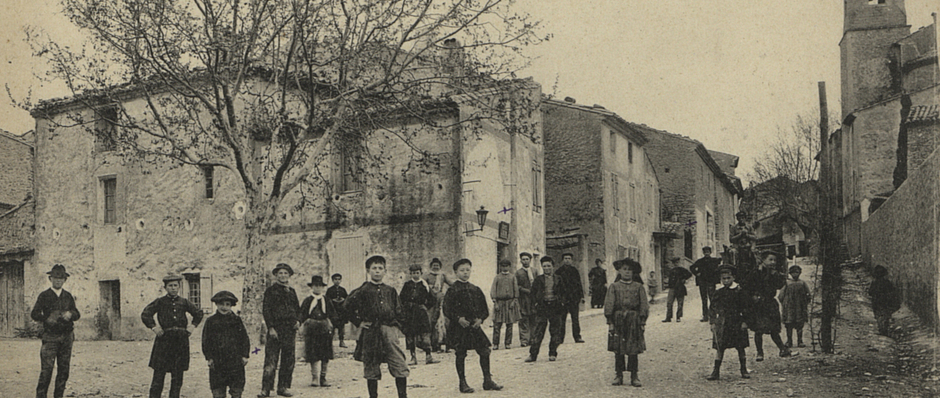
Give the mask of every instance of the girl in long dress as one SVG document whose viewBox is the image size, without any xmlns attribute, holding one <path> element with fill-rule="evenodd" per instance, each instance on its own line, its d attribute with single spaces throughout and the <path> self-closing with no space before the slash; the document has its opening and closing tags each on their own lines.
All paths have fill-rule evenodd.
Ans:
<svg viewBox="0 0 940 398">
<path fill-rule="evenodd" d="M 646 350 L 644 332 L 649 312 L 649 304 L 642 282 L 637 282 L 634 276 L 641 272 L 641 265 L 630 258 L 614 261 L 614 266 L 621 278 L 608 288 L 604 306 L 604 311 L 609 327 L 608 350 L 615 353 L 615 368 L 616 376 L 612 385 L 623 385 L 623 370 L 629 371 L 631 375 L 630 385 L 637 387 L 642 387 L 638 375 L 638 355 Z"/>
</svg>

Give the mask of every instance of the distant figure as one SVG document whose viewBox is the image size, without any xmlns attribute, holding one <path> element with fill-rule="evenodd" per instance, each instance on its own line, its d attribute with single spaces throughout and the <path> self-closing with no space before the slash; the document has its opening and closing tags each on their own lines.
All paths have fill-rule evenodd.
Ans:
<svg viewBox="0 0 940 398">
<path fill-rule="evenodd" d="M 73 323 L 80 318 L 80 314 L 76 307 L 73 296 L 67 291 L 62 288 L 69 275 L 62 264 L 55 264 L 47 274 L 52 287 L 40 293 L 30 315 L 32 319 L 42 324 L 42 344 L 40 352 L 41 370 L 36 392 L 38 398 L 47 396 L 47 392 L 55 365 L 59 364 L 55 382 L 54 397 L 63 397 L 67 381 L 69 377 L 71 353 L 74 339 L 73 328 Z"/>
<path fill-rule="evenodd" d="M 606 271 L 603 267 L 603 260 L 598 257 L 595 261 L 595 266 L 590 270 L 588 275 L 591 295 L 591 308 L 602 308 L 606 297 L 607 285 L 607 276 Z"/>
<path fill-rule="evenodd" d="M 685 284 L 688 279 L 692 277 L 692 273 L 680 265 L 677 257 L 674 261 L 674 266 L 670 269 L 667 287 L 669 290 L 667 297 L 667 309 L 666 318 L 661 322 L 671 322 L 673 313 L 673 303 L 677 301 L 676 321 L 680 322 L 683 315 L 684 298 L 687 296 L 687 289 Z"/>
<path fill-rule="evenodd" d="M 702 315 L 701 322 L 708 322 L 708 309 L 710 296 L 714 293 L 716 286 L 719 282 L 719 277 L 717 271 L 718 266 L 722 260 L 718 258 L 711 257 L 712 251 L 712 247 L 706 246 L 702 248 L 703 256 L 690 266 L 689 271 L 696 277 L 696 284 L 699 288 L 700 295 L 702 303 Z"/>
<path fill-rule="evenodd" d="M 232 307 L 237 304 L 237 299 L 233 293 L 224 290 L 217 293 L 210 300 L 217 305 L 217 313 L 207 318 L 203 327 L 202 340 L 202 350 L 209 368 L 209 380 L 210 388 L 213 398 L 225 398 L 227 388 L 232 398 L 241 398 L 245 383 L 245 366 L 249 360 L 250 350 L 250 340 L 241 318 L 232 311 Z"/>
<path fill-rule="evenodd" d="M 748 326 L 745 322 L 751 304 L 746 292 L 734 282 L 736 270 L 732 265 L 721 265 L 719 269 L 721 288 L 716 290 L 710 310 L 710 323 L 713 336 L 713 347 L 716 351 L 713 371 L 706 380 L 718 380 L 725 349 L 734 348 L 738 351 L 741 378 L 750 379 L 746 363 L 746 356 L 745 349 L 749 346 Z"/>
<path fill-rule="evenodd" d="M 782 320 L 786 328 L 786 343 L 787 347 L 793 347 L 792 340 L 792 333 L 795 328 L 797 335 L 797 347 L 805 347 L 802 338 L 803 326 L 808 320 L 808 306 L 811 301 L 811 294 L 808 285 L 803 281 L 799 279 L 801 274 L 801 267 L 797 266 L 791 266 L 788 271 L 791 278 L 781 291 L 779 295 L 782 311 Z"/>
<path fill-rule="evenodd" d="M 571 315 L 572 335 L 576 343 L 585 343 L 582 338 L 579 317 L 580 305 L 584 296 L 580 271 L 573 266 L 573 253 L 564 253 L 562 257 L 562 265 L 556 269 L 555 274 L 560 284 L 564 286 L 565 297 L 562 297 L 565 311 L 562 322 L 564 324 L 568 315 Z M 564 335 L 562 335 L 562 342 L 564 339 Z"/>
<path fill-rule="evenodd" d="M 171 383 L 169 393 L 169 398 L 179 398 L 183 382 L 183 374 L 189 367 L 190 359 L 189 340 L 192 330 L 188 328 L 189 323 L 185 313 L 191 314 L 193 329 L 198 326 L 203 318 L 203 311 L 187 299 L 179 296 L 181 275 L 170 275 L 163 278 L 164 288 L 167 294 L 155 300 L 146 306 L 142 312 L 141 321 L 156 334 L 149 364 L 154 371 L 149 394 L 150 398 L 160 398 L 163 390 L 166 373 L 171 373 Z M 156 323 L 153 316 L 157 318 Z"/>
<path fill-rule="evenodd" d="M 650 271 L 649 276 L 648 282 L 649 300 L 649 304 L 653 304 L 655 300 L 654 298 L 658 291 L 658 281 L 655 276 L 655 271 Z"/>
<path fill-rule="evenodd" d="M 874 279 L 869 286 L 868 293 L 871 299 L 871 304 L 876 320 L 879 334 L 888 335 L 890 331 L 890 322 L 892 314 L 900 308 L 901 304 L 897 289 L 894 286 L 887 278 L 888 270 L 884 266 L 878 265 L 873 269 L 872 274 Z"/>
<path fill-rule="evenodd" d="M 649 312 L 649 306 L 645 291 L 641 283 L 635 281 L 633 275 L 641 272 L 641 265 L 630 258 L 614 261 L 614 267 L 621 276 L 620 281 L 612 284 L 609 289 L 605 300 L 604 313 L 609 326 L 608 351 L 614 352 L 615 358 L 615 378 L 612 385 L 624 385 L 623 372 L 628 370 L 631 374 L 630 386 L 642 387 L 638 376 L 638 355 L 646 350 L 644 331 Z"/>
<path fill-rule="evenodd" d="M 339 343 L 339 347 L 346 348 L 344 340 L 345 336 L 345 326 L 347 322 L 344 313 L 345 301 L 348 296 L 347 290 L 340 285 L 343 278 L 341 274 L 335 272 L 330 279 L 334 285 L 327 289 L 326 296 L 332 303 L 335 310 L 335 316 L 330 320 L 334 329 L 338 336 Z"/>
<path fill-rule="evenodd" d="M 756 241 L 756 235 L 754 234 L 752 226 L 747 223 L 747 213 L 742 210 L 736 214 L 737 223 L 732 228 L 730 234 L 730 241 L 732 245 L 734 264 L 737 270 L 738 279 L 743 280 L 750 271 L 754 268 L 756 260 L 754 254 L 753 246 Z"/>
<path fill-rule="evenodd" d="M 511 272 L 511 261 L 504 259 L 499 261 L 498 267 L 500 273 L 495 276 L 491 286 L 490 296 L 494 303 L 493 308 L 493 332 L 492 336 L 493 346 L 492 350 L 498 350 L 500 342 L 500 332 L 504 323 L 506 328 L 505 345 L 506 350 L 511 348 L 513 324 L 519 321 L 521 317 L 521 312 L 519 306 L 519 287 L 516 278 Z"/>
</svg>

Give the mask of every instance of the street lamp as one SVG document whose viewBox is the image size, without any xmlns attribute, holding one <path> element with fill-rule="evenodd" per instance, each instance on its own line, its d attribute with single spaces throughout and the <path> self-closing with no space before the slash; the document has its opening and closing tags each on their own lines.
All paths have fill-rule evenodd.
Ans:
<svg viewBox="0 0 940 398">
<path fill-rule="evenodd" d="M 483 230 L 488 212 L 482 205 L 479 210 L 476 211 L 477 217 L 477 221 L 480 227 L 481 228 L 475 229 L 468 229 L 464 232 L 470 234 L 474 232 L 481 231 Z"/>
</svg>

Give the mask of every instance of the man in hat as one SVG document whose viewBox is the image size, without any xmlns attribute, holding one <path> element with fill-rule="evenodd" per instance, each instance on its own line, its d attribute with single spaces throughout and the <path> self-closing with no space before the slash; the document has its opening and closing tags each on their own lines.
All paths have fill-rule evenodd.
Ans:
<svg viewBox="0 0 940 398">
<path fill-rule="evenodd" d="M 532 284 L 537 275 L 535 270 L 531 266 L 532 254 L 523 251 L 520 255 L 520 261 L 521 267 L 515 271 L 515 275 L 519 289 L 519 305 L 522 316 L 519 321 L 519 336 L 521 347 L 528 347 L 530 339 L 530 330 L 533 323 L 535 312 L 533 301 L 531 297 L 532 290 Z"/>
<path fill-rule="evenodd" d="M 80 314 L 76 307 L 74 299 L 70 293 L 62 288 L 69 275 L 62 264 L 55 264 L 48 274 L 52 287 L 40 293 L 31 312 L 31 319 L 42 324 L 41 371 L 37 388 L 37 397 L 46 397 L 55 363 L 58 362 L 58 372 L 56 378 L 54 390 L 54 397 L 63 397 L 66 384 L 69 374 L 71 351 L 74 338 L 73 333 L 73 323 L 80 318 Z"/>
<path fill-rule="evenodd" d="M 241 398 L 245 383 L 245 366 L 249 360 L 250 342 L 246 329 L 240 317 L 233 312 L 232 308 L 238 301 L 234 294 L 228 291 L 219 291 L 210 300 L 217 305 L 217 312 L 207 319 L 203 328 L 202 341 L 202 350 L 209 367 L 209 380 L 210 388 L 213 398 L 225 398 L 227 386 L 232 398 Z"/>
<path fill-rule="evenodd" d="M 164 288 L 167 294 L 155 300 L 146 306 L 141 314 L 141 319 L 147 328 L 152 330 L 156 334 L 149 364 L 154 371 L 153 377 L 149 394 L 150 398 L 160 398 L 163 390 L 166 373 L 172 373 L 169 395 L 170 398 L 179 398 L 183 380 L 183 373 L 188 370 L 190 358 L 189 345 L 189 337 L 192 332 L 188 327 L 187 312 L 191 315 L 193 328 L 199 325 L 203 317 L 201 309 L 185 298 L 178 295 L 182 278 L 180 275 L 170 275 L 163 278 Z M 153 321 L 156 314 L 157 322 Z"/>
<path fill-rule="evenodd" d="M 703 256 L 692 264 L 689 270 L 695 277 L 696 284 L 699 288 L 702 305 L 702 315 L 701 322 L 708 322 L 708 310 L 710 297 L 714 292 L 718 283 L 720 278 L 717 271 L 718 266 L 721 261 L 719 258 L 711 257 L 712 251 L 712 247 L 706 246 L 702 248 Z"/>
<path fill-rule="evenodd" d="M 288 264 L 280 263 L 272 271 L 276 282 L 265 291 L 263 302 L 262 314 L 268 333 L 265 345 L 265 354 L 262 384 L 262 392 L 257 397 L 270 397 L 271 392 L 274 388 L 275 374 L 278 370 L 278 362 L 280 358 L 280 370 L 278 374 L 277 395 L 287 397 L 294 396 L 288 391 L 291 386 L 295 360 L 295 348 L 296 332 L 300 325 L 301 318 L 299 301 L 295 290 L 289 286 L 290 277 L 295 273 Z"/>
<path fill-rule="evenodd" d="M 566 322 L 567 316 L 571 315 L 572 335 L 576 343 L 584 343 L 581 334 L 581 330 L 579 320 L 580 305 L 583 300 L 584 294 L 580 271 L 573 266 L 573 253 L 564 253 L 562 256 L 562 265 L 555 270 L 555 274 L 558 278 L 558 282 L 563 286 L 566 293 L 561 299 L 564 307 L 564 313 L 562 323 Z M 562 340 L 564 340 L 564 329 L 562 332 Z"/>
<path fill-rule="evenodd" d="M 441 343 L 443 339 L 441 335 L 441 331 L 438 325 L 441 318 L 443 297 L 451 283 L 442 270 L 442 262 L 437 258 L 433 258 L 429 265 L 429 273 L 424 275 L 423 278 L 429 288 L 433 301 L 427 306 L 431 331 L 430 338 L 432 350 L 437 352 L 441 352 Z"/>
</svg>

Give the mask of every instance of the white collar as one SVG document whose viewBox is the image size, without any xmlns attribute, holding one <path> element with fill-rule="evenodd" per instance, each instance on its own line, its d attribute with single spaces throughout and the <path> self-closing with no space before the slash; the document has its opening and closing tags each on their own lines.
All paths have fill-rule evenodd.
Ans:
<svg viewBox="0 0 940 398">
<path fill-rule="evenodd" d="M 61 289 L 50 288 L 56 295 L 57 297 L 61 297 L 61 295 L 63 291 L 63 289 L 59 288 Z"/>
<path fill-rule="evenodd" d="M 384 282 L 376 282 L 370 279 L 369 282 L 373 284 L 374 285 L 379 286 L 384 285 Z"/>
<path fill-rule="evenodd" d="M 732 284 L 728 287 L 726 288 L 732 289 L 738 288 L 739 286 L 737 282 L 732 282 Z M 718 288 L 725 288 L 722 284 L 719 284 L 720 287 Z"/>
</svg>

